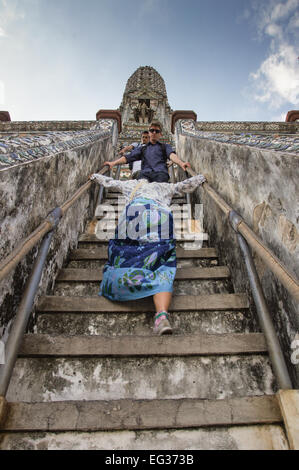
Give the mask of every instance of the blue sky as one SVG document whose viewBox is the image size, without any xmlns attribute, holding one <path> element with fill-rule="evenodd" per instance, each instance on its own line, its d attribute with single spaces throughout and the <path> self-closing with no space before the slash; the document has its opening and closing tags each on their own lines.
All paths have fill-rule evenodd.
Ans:
<svg viewBox="0 0 299 470">
<path fill-rule="evenodd" d="M 244 121 L 284 120 L 288 110 L 299 109 L 299 0 L 0 0 L 0 109 L 9 111 L 13 120 L 93 120 L 98 109 L 115 109 L 119 107 L 128 77 L 140 66 L 149 65 L 155 68 L 165 80 L 169 103 L 172 109 L 190 109 L 196 112 L 199 120 L 207 121 L 230 120 Z"/>
</svg>

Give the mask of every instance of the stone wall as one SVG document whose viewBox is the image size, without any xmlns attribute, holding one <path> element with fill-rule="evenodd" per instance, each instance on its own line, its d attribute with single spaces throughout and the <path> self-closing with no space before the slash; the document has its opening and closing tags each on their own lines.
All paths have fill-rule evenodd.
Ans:
<svg viewBox="0 0 299 470">
<path fill-rule="evenodd" d="M 235 134 L 236 133 L 267 134 L 271 133 L 278 134 L 295 134 L 299 132 L 299 122 L 273 122 L 269 121 L 267 122 L 259 121 L 261 122 L 249 121 L 214 121 L 216 122 L 209 121 L 207 122 L 201 121 L 196 123 L 197 130 L 204 131 L 212 132 L 231 133 Z"/>
<path fill-rule="evenodd" d="M 85 183 L 89 175 L 99 170 L 103 161 L 113 159 L 117 137 L 117 124 L 112 121 L 110 131 L 87 143 L 74 141 L 74 147 L 27 163 L 23 163 L 0 170 L 0 258 L 4 259 L 19 243 L 37 228 L 51 210 L 61 205 L 75 193 L 77 189 Z M 53 238 L 36 301 L 43 294 L 51 291 L 54 282 L 55 276 L 63 264 L 70 249 L 76 246 L 79 234 L 83 232 L 87 218 L 91 216 L 90 207 L 90 194 L 86 193 L 67 212 L 61 220 Z M 0 337 L 6 338 L 8 325 L 14 316 L 22 294 L 35 257 L 38 249 L 33 249 L 9 276 L 0 283 Z"/>
<path fill-rule="evenodd" d="M 298 154 L 249 147 L 245 145 L 226 143 L 209 140 L 207 136 L 203 138 L 192 122 L 188 122 L 189 127 L 193 127 L 193 133 L 186 132 L 182 120 L 176 126 L 177 152 L 181 159 L 190 162 L 194 170 L 205 175 L 209 183 L 231 207 L 239 213 L 245 221 L 262 239 L 293 275 L 299 278 L 298 256 L 299 252 L 299 223 L 298 210 L 299 176 Z M 279 336 L 294 385 L 299 388 L 299 367 L 291 361 L 292 350 L 291 345 L 299 331 L 298 305 L 281 284 L 273 275 L 260 259 L 255 256 L 255 261 L 273 321 Z M 235 233 L 218 208 L 202 191 L 196 193 L 197 202 L 201 198 L 204 208 L 204 227 L 210 238 L 210 245 L 218 248 L 221 260 L 230 266 L 233 281 L 236 292 L 250 291 L 244 266 Z"/>
</svg>

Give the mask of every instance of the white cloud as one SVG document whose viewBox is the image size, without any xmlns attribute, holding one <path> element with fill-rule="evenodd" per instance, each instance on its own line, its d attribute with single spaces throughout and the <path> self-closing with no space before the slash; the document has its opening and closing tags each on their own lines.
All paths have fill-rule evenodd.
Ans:
<svg viewBox="0 0 299 470">
<path fill-rule="evenodd" d="M 256 100 L 262 102 L 269 102 L 272 108 L 277 108 L 285 103 L 286 101 L 295 105 L 299 104 L 299 85 L 298 62 L 297 55 L 294 47 L 289 45 L 281 45 L 276 53 L 271 54 L 261 65 L 258 71 L 250 76 L 254 79 L 258 93 L 254 96 Z"/>
<path fill-rule="evenodd" d="M 261 37 L 271 37 L 271 42 L 269 55 L 262 63 L 256 72 L 251 73 L 250 78 L 252 80 L 254 91 L 254 99 L 260 102 L 269 104 L 271 108 L 276 109 L 284 104 L 289 103 L 295 106 L 299 106 L 299 68 L 298 53 L 293 44 L 299 29 L 299 0 L 287 0 L 284 2 L 275 0 L 271 0 L 267 6 L 258 7 L 257 26 Z"/>
<path fill-rule="evenodd" d="M 8 36 L 11 25 L 15 22 L 19 20 L 24 20 L 26 16 L 25 10 L 35 8 L 37 0 L 27 0 L 25 4 L 23 1 L 17 0 L 0 0 L 0 36 Z"/>
<path fill-rule="evenodd" d="M 293 12 L 297 7 L 298 9 L 298 0 L 287 0 L 287 2 L 285 3 L 279 2 L 279 3 L 275 5 L 274 9 L 272 10 L 271 17 L 272 21 L 277 21 L 284 18 Z"/>
<path fill-rule="evenodd" d="M 285 122 L 285 121 L 288 111 L 283 111 L 285 112 L 282 112 L 276 115 L 273 115 L 270 119 L 270 121 L 279 122 Z"/>
</svg>

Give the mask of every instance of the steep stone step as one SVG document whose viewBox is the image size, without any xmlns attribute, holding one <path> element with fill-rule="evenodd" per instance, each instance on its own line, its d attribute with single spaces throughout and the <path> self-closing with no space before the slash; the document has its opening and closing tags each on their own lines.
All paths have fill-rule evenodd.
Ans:
<svg viewBox="0 0 299 470">
<path fill-rule="evenodd" d="M 118 205 L 118 204 L 121 200 L 122 205 L 125 204 L 125 197 L 122 195 L 117 195 L 117 197 L 114 196 L 116 195 L 108 195 L 102 203 L 104 205 L 108 204 L 113 205 Z M 185 204 L 187 203 L 186 198 L 178 197 L 174 197 L 171 202 L 171 204 Z"/>
<path fill-rule="evenodd" d="M 143 430 L 102 431 L 86 432 L 74 431 L 64 432 L 7 432 L 0 435 L 0 450 L 7 450 L 109 450 L 113 451 L 126 449 L 135 450 L 155 450 L 168 452 L 172 450 L 177 454 L 178 450 L 280 450 L 285 450 L 289 449 L 283 426 L 278 424 L 252 425 L 219 426 L 183 429 Z M 159 462 L 161 465 L 162 457 Z"/>
<path fill-rule="evenodd" d="M 108 215 L 111 216 L 115 217 L 116 220 L 118 220 L 118 215 L 124 211 L 125 205 L 123 204 L 117 204 L 113 205 L 108 203 L 108 204 L 97 206 L 94 217 L 99 220 L 100 220 L 104 217 L 103 216 L 107 217 Z M 174 220 L 179 219 L 187 219 L 189 218 L 189 214 L 185 206 L 180 207 L 174 206 L 171 211 L 173 216 Z"/>
<path fill-rule="evenodd" d="M 153 313 L 144 312 L 128 313 L 107 313 L 103 312 L 93 313 L 52 313 L 38 313 L 35 331 L 40 334 L 61 335 L 103 335 L 107 336 L 130 335 L 147 336 L 153 333 Z M 172 312 L 170 319 L 174 335 L 180 335 L 185 334 L 190 335 L 195 333 L 202 334 L 218 334 L 259 332 L 260 330 L 258 326 L 254 324 L 252 317 L 248 311 L 233 311 L 184 311 Z"/>
<path fill-rule="evenodd" d="M 196 279 L 186 280 L 178 279 L 174 281 L 173 290 L 176 296 L 181 296 L 183 295 L 188 296 L 220 294 L 225 294 L 232 293 L 233 289 L 230 280 L 209 279 L 211 280 L 203 279 Z M 99 292 L 100 281 L 94 282 L 86 281 L 88 282 L 57 282 L 55 285 L 54 290 L 52 295 L 57 296 L 78 296 L 83 297 L 98 296 Z"/>
<path fill-rule="evenodd" d="M 145 350 L 142 355 L 128 356 L 108 356 L 109 351 L 85 350 L 85 356 L 78 356 L 79 352 L 83 352 L 82 347 L 77 351 L 71 344 L 73 339 L 78 347 L 78 341 L 71 337 L 68 342 L 69 346 L 68 355 L 57 356 L 56 336 L 48 344 L 42 355 L 18 357 L 7 394 L 7 401 L 12 402 L 49 402 L 65 400 L 107 400 L 130 399 L 182 399 L 186 398 L 209 399 L 219 399 L 235 397 L 270 395 L 277 392 L 277 386 L 266 352 L 251 353 L 204 355 L 167 356 L 157 355 L 147 355 Z M 85 336 L 86 344 L 94 338 Z M 174 337 L 175 343 L 180 343 L 180 338 Z M 142 346 L 144 337 L 139 338 Z M 214 345 L 218 340 L 215 334 Z M 168 349 L 164 345 L 164 351 Z"/>
<path fill-rule="evenodd" d="M 105 203 L 108 200 L 112 199 L 116 199 L 120 197 L 124 198 L 124 194 L 116 190 L 115 191 L 111 191 L 111 189 L 109 189 L 108 194 L 107 193 L 103 202 Z M 175 195 L 172 199 L 172 201 L 183 200 L 181 201 L 186 202 L 186 197 L 178 196 L 180 195 Z"/>
<path fill-rule="evenodd" d="M 109 337 L 92 335 L 88 336 L 60 336 L 32 334 L 25 335 L 19 352 L 19 357 L 27 356 L 32 357 L 40 357 L 44 356 L 48 357 L 73 356 L 78 357 L 89 356 L 96 357 L 103 356 L 107 357 L 134 356 L 192 356 L 227 355 L 261 353 L 267 352 L 267 349 L 263 333 L 251 333 L 249 334 L 203 335 L 192 335 L 161 337 L 154 336 L 142 337 L 135 336 Z"/>
<path fill-rule="evenodd" d="M 201 400 L 193 399 L 171 400 L 124 400 L 77 402 L 31 403 L 10 403 L 8 418 L 2 431 L 37 431 L 44 432 L 75 431 L 95 431 L 165 429 L 184 429 L 201 427 L 263 424 L 282 423 L 282 418 L 278 404 L 275 396 L 234 398 L 219 400 Z"/>
<path fill-rule="evenodd" d="M 193 243 L 194 242 L 201 243 L 199 249 L 202 245 L 203 241 L 208 241 L 209 238 L 207 233 L 196 231 L 198 232 L 194 233 L 175 227 L 174 233 L 174 237 L 177 242 Z M 94 228 L 94 232 L 98 233 L 98 236 L 94 235 L 88 235 L 93 237 L 99 242 L 108 241 L 114 238 L 115 230 L 116 226 L 114 223 L 112 226 L 108 227 L 103 230 L 103 227 L 99 227 L 98 232 L 96 226 Z"/>
<path fill-rule="evenodd" d="M 88 249 L 84 248 L 80 248 L 72 251 L 70 255 L 70 260 L 92 260 L 107 259 L 107 246 L 101 246 L 102 242 L 98 238 L 93 235 L 86 234 L 81 236 L 78 243 L 88 243 L 90 244 L 95 243 L 100 247 L 96 248 L 92 248 Z M 196 250 L 188 250 L 177 246 L 176 252 L 177 258 L 182 259 L 191 258 L 212 259 L 216 259 L 218 256 L 217 252 L 215 248 L 203 248 Z"/>
<path fill-rule="evenodd" d="M 177 242 L 184 243 L 185 248 L 189 247 L 185 245 L 191 244 L 195 243 L 200 245 L 195 247 L 198 248 L 202 247 L 204 241 L 208 241 L 209 237 L 206 233 L 200 233 L 200 232 L 195 235 L 186 231 L 181 230 L 177 230 L 174 234 L 175 238 L 176 238 Z M 114 226 L 112 230 L 106 230 L 103 233 L 102 228 L 99 233 L 99 241 L 104 241 L 109 242 L 109 240 L 114 238 L 115 230 Z"/>
<path fill-rule="evenodd" d="M 283 426 L 276 424 L 269 425 L 236 425 L 228 427 L 223 426 L 217 427 L 209 427 L 182 429 L 148 430 L 109 431 L 81 432 L 13 432 L 3 433 L 2 438 L 0 433 L 0 450 L 6 450 L 109 450 L 113 451 L 126 449 L 135 450 L 155 450 L 160 451 L 164 449 L 166 453 L 172 450 L 177 453 L 178 450 L 289 450 Z M 159 461 L 161 465 L 163 456 Z"/>
<path fill-rule="evenodd" d="M 225 267 L 214 267 L 210 268 L 185 268 L 177 270 L 177 275 L 174 282 L 173 288 L 175 295 L 199 295 L 227 293 L 232 293 L 233 289 L 229 277 L 229 270 Z M 58 295 L 67 296 L 93 296 L 98 295 L 100 282 L 102 279 L 102 269 L 66 269 L 61 271 L 56 281 L 53 295 L 58 296 Z"/>
<path fill-rule="evenodd" d="M 228 268 L 224 266 L 216 266 L 218 267 L 202 268 L 185 268 L 177 269 L 176 279 L 180 279 L 184 280 L 189 279 L 221 279 L 230 277 L 230 272 Z M 92 269 L 62 269 L 57 277 L 56 282 L 63 282 L 77 281 L 81 282 L 88 281 L 102 281 L 102 272 L 98 270 Z"/>
<path fill-rule="evenodd" d="M 36 310 L 42 312 L 135 312 L 155 312 L 152 298 L 144 298 L 137 301 L 113 302 L 103 297 L 77 297 L 55 296 L 43 296 Z M 249 303 L 247 295 L 243 294 L 212 294 L 214 295 L 190 296 L 179 295 L 173 297 L 169 311 L 183 311 L 216 310 L 237 310 L 249 308 Z"/>
<path fill-rule="evenodd" d="M 189 268 L 198 267 L 206 267 L 217 266 L 218 262 L 217 258 L 195 258 L 189 257 L 187 258 L 181 258 L 177 259 L 177 268 L 184 268 L 191 267 Z M 108 259 L 103 257 L 103 258 L 90 259 L 86 259 L 70 260 L 67 265 L 68 268 L 73 269 L 102 269 Z M 84 248 L 88 249 L 88 245 L 82 244 Z"/>
</svg>

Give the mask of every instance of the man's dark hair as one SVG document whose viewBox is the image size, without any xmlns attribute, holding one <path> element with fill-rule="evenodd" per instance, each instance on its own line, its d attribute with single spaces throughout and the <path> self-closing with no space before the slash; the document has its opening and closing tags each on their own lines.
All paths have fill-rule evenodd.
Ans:
<svg viewBox="0 0 299 470">
<path fill-rule="evenodd" d="M 153 121 L 150 126 L 150 127 L 155 126 L 153 127 L 158 127 L 162 133 L 163 128 L 162 130 L 162 124 L 158 121 Z"/>
<path fill-rule="evenodd" d="M 144 134 L 148 135 L 149 133 L 150 132 L 146 130 L 142 132 L 142 135 L 146 135 Z"/>
</svg>

